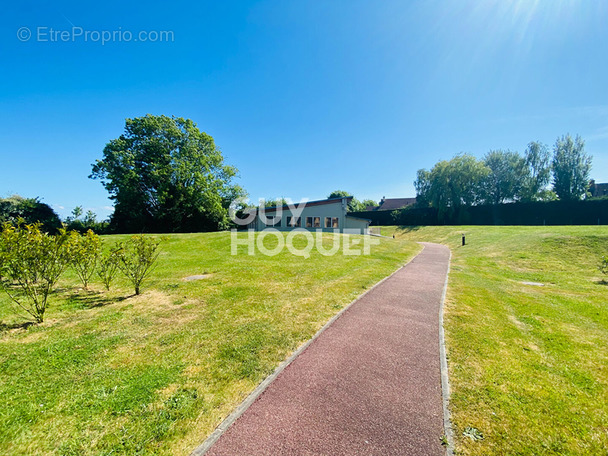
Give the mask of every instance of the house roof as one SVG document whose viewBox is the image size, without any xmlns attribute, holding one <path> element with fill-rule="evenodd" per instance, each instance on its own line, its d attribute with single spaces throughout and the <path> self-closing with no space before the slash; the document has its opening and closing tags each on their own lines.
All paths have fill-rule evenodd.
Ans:
<svg viewBox="0 0 608 456">
<path fill-rule="evenodd" d="M 380 206 L 374 210 L 380 211 L 384 211 L 400 209 L 409 205 L 416 203 L 416 198 L 384 198 L 381 202 Z"/>
<path fill-rule="evenodd" d="M 312 206 L 316 206 L 330 204 L 334 204 L 341 201 L 345 199 L 347 204 L 353 199 L 352 195 L 347 197 L 341 197 L 333 198 L 322 200 L 310 201 L 305 203 L 306 207 Z M 271 212 L 275 211 L 279 208 L 284 209 L 289 209 L 289 205 L 285 205 L 281 206 L 269 207 L 264 208 L 265 212 Z M 294 205 L 298 206 L 300 203 L 295 202 Z"/>
<path fill-rule="evenodd" d="M 599 197 L 608 195 L 608 183 L 596 183 L 594 181 L 590 188 L 592 196 L 595 197 Z"/>
</svg>

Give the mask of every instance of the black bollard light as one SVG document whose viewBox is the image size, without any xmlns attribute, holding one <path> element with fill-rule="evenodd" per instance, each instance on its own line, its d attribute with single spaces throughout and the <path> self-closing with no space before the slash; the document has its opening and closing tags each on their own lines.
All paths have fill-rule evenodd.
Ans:
<svg viewBox="0 0 608 456">
<path fill-rule="evenodd" d="M 463 233 L 462 238 L 462 246 L 465 246 L 466 244 L 465 236 Z"/>
</svg>

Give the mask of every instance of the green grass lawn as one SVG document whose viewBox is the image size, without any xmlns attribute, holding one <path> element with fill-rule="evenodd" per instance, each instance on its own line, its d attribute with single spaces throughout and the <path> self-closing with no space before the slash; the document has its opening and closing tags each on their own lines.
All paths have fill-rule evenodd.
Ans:
<svg viewBox="0 0 608 456">
<path fill-rule="evenodd" d="M 409 240 L 381 240 L 369 256 L 323 256 L 314 250 L 308 260 L 285 252 L 275 257 L 245 255 L 230 256 L 230 233 L 168 235 L 153 277 L 143 285 L 143 295 L 134 297 L 127 281 L 119 281 L 110 293 L 95 283 L 88 292 L 80 289 L 73 273 L 67 273 L 52 298 L 43 324 L 19 328 L 25 319 L 15 316 L 4 293 L 0 294 L 0 398 L 0 454 L 112 455 L 117 454 L 188 454 L 280 363 L 350 301 L 411 258 L 420 248 Z M 186 283 L 185 276 L 207 273 L 209 278 Z"/>
<path fill-rule="evenodd" d="M 608 285 L 597 268 L 601 255 L 608 255 L 608 229 L 604 227 L 478 227 L 429 227 L 417 229 L 383 228 L 384 235 L 396 233 L 397 239 L 440 242 L 451 246 L 453 255 L 447 298 L 445 324 L 452 392 L 451 408 L 458 454 L 477 455 L 538 455 L 549 454 L 606 455 L 608 446 Z M 462 435 L 467 427 L 476 429 L 485 437 L 478 441 Z M 461 247 L 461 233 L 466 233 L 467 246 Z M 545 286 L 527 285 L 521 282 L 538 282 Z"/>
</svg>

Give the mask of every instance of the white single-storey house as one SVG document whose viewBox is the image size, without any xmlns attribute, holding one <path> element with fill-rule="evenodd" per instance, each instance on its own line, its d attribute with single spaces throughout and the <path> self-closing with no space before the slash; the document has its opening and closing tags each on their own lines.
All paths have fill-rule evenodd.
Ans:
<svg viewBox="0 0 608 456">
<path fill-rule="evenodd" d="M 347 212 L 348 205 L 353 197 L 340 197 L 303 203 L 295 203 L 291 205 L 253 209 L 255 217 L 246 227 L 258 231 L 268 228 L 272 228 L 282 231 L 286 231 L 298 228 L 313 231 L 320 230 L 330 232 L 337 230 L 342 233 L 346 230 L 356 230 L 361 234 L 369 234 L 369 225 L 371 220 L 350 216 Z"/>
</svg>

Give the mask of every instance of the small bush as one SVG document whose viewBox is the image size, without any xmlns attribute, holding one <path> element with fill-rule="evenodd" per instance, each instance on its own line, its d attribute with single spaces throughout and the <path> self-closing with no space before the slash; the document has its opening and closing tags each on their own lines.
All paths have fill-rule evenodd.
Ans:
<svg viewBox="0 0 608 456">
<path fill-rule="evenodd" d="M 159 254 L 158 247 L 161 242 L 154 238 L 138 235 L 132 237 L 127 241 L 119 244 L 118 257 L 118 267 L 131 282 L 134 287 L 136 296 L 140 294 L 141 283 L 149 276 L 153 269 L 154 264 Z"/>
<path fill-rule="evenodd" d="M 86 290 L 90 280 L 96 268 L 100 256 L 101 248 L 101 240 L 93 231 L 89 230 L 83 236 L 75 231 L 70 232 L 69 239 L 67 246 L 70 266 L 72 267 L 81 281 Z"/>
<path fill-rule="evenodd" d="M 42 232 L 40 223 L 25 225 L 20 220 L 16 225 L 5 223 L 0 234 L 0 285 L 15 304 L 32 316 L 38 323 L 43 322 L 44 314 L 47 308 L 48 296 L 56 284 L 60 276 L 65 270 L 68 264 L 68 255 L 66 246 L 69 235 L 62 227 L 55 236 Z"/>
<path fill-rule="evenodd" d="M 118 248 L 115 246 L 114 248 L 104 253 L 100 256 L 98 269 L 97 270 L 97 274 L 105 286 L 106 290 L 110 291 L 110 287 L 117 273 L 120 259 L 119 257 Z"/>
</svg>

